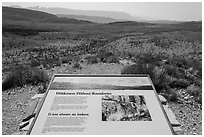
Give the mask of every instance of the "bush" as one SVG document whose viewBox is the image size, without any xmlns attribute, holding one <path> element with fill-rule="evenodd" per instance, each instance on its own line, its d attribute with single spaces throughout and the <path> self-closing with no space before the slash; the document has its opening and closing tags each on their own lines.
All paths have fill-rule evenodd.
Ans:
<svg viewBox="0 0 204 137">
<path fill-rule="evenodd" d="M 42 65 L 43 63 L 44 68 L 49 69 L 50 69 L 55 66 L 61 66 L 61 61 L 59 59 L 55 58 L 48 58 L 50 59 L 43 60 Z"/>
<path fill-rule="evenodd" d="M 202 62 L 197 60 L 196 60 L 192 59 L 194 60 L 189 60 L 188 62 L 189 68 L 193 68 L 193 71 L 197 73 L 194 73 L 195 76 L 196 74 L 198 78 L 202 79 Z"/>
<path fill-rule="evenodd" d="M 47 74 L 44 71 L 37 68 L 35 68 L 27 66 L 18 66 L 8 75 L 2 83 L 2 89 L 5 90 L 15 87 L 21 87 L 25 85 L 37 85 L 41 83 L 43 84 L 47 84 L 49 82 L 49 78 Z"/>
<path fill-rule="evenodd" d="M 142 53 L 137 55 L 136 56 L 137 60 L 138 58 L 138 63 L 141 64 L 151 64 L 160 65 L 159 62 L 167 58 L 167 57 L 161 54 L 146 53 Z"/>
<path fill-rule="evenodd" d="M 136 64 L 129 66 L 122 69 L 121 74 L 148 74 L 150 77 L 158 93 L 163 89 L 166 89 L 168 86 L 168 82 L 167 80 L 165 71 L 164 71 L 161 69 L 152 64 Z"/>
<path fill-rule="evenodd" d="M 72 58 L 64 57 L 60 59 L 62 60 L 61 61 L 64 65 L 64 63 L 68 63 L 72 61 Z"/>
<path fill-rule="evenodd" d="M 97 57 L 95 56 L 90 56 L 86 58 L 87 60 L 88 65 L 89 64 L 93 64 L 98 63 Z"/>
<path fill-rule="evenodd" d="M 63 63 L 59 60 L 57 60 L 53 62 L 52 67 L 57 66 L 61 66 L 61 63 Z"/>
<path fill-rule="evenodd" d="M 32 59 L 30 63 L 31 68 L 32 67 L 36 67 L 41 65 L 41 62 L 35 59 Z"/>
<path fill-rule="evenodd" d="M 165 70 L 158 67 L 155 67 L 154 71 L 154 75 L 152 80 L 154 85 L 157 90 L 158 93 L 162 91 L 160 90 L 167 89 L 170 87 L 168 86 L 170 81 L 168 76 L 165 71 Z"/>
<path fill-rule="evenodd" d="M 135 65 L 128 66 L 123 68 L 121 72 L 121 74 L 149 74 L 151 78 L 152 75 L 153 77 L 153 71 L 155 67 L 155 65 L 149 64 L 133 64 Z"/>
<path fill-rule="evenodd" d="M 193 85 L 191 85 L 187 87 L 186 91 L 189 95 L 194 96 L 195 101 L 201 104 L 202 104 L 202 89 Z"/>
<path fill-rule="evenodd" d="M 174 102 L 178 101 L 178 93 L 177 95 L 176 91 L 173 90 L 169 88 L 167 89 L 162 91 L 161 95 L 162 95 L 168 100 Z"/>
<path fill-rule="evenodd" d="M 107 58 L 105 62 L 108 63 L 118 63 L 119 62 L 119 58 L 115 56 L 111 56 Z"/>
<path fill-rule="evenodd" d="M 77 62 L 73 65 L 73 68 L 77 69 L 81 69 L 81 65 Z"/>
<path fill-rule="evenodd" d="M 171 81 L 169 85 L 171 88 L 187 88 L 189 85 L 190 84 L 187 80 L 183 79 L 176 79 L 172 81 Z"/>
<path fill-rule="evenodd" d="M 177 78 L 185 78 L 186 75 L 184 71 L 183 70 L 178 68 L 178 67 L 171 65 L 163 65 L 164 68 L 167 74 L 172 77 Z"/>
<path fill-rule="evenodd" d="M 174 90 L 170 89 L 169 85 L 170 81 L 169 78 L 164 69 L 162 69 L 152 64 L 135 64 L 130 66 L 129 66 L 122 69 L 121 74 L 148 74 L 150 77 L 152 81 L 157 92 L 163 95 L 167 100 L 175 102 L 178 100 L 178 95 Z"/>
<path fill-rule="evenodd" d="M 107 61 L 105 60 L 109 57 L 115 55 L 113 53 L 105 51 L 102 51 L 98 53 L 97 58 L 99 58 L 100 61 L 105 62 Z"/>
<path fill-rule="evenodd" d="M 191 85 L 187 87 L 186 92 L 190 95 L 195 97 L 201 95 L 202 94 L 202 90 L 199 88 L 193 85 Z"/>
<path fill-rule="evenodd" d="M 189 67 L 188 64 L 188 60 L 186 58 L 178 56 L 174 56 L 170 61 L 171 64 L 176 66 L 179 67 L 188 68 Z"/>
</svg>

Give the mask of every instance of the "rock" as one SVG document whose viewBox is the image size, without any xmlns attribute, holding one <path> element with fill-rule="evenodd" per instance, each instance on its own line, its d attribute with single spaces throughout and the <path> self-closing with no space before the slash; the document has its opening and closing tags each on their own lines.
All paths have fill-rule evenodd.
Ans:
<svg viewBox="0 0 204 137">
<path fill-rule="evenodd" d="M 38 94 L 34 95 L 31 99 L 31 100 L 35 100 L 37 98 L 41 98 L 45 95 L 43 94 Z"/>
<path fill-rule="evenodd" d="M 193 130 L 196 131 L 196 129 L 197 128 L 193 127 Z"/>
<path fill-rule="evenodd" d="M 161 103 L 164 105 L 168 104 L 167 103 L 167 101 L 162 95 L 158 95 L 159 98 Z"/>
<path fill-rule="evenodd" d="M 184 97 L 185 100 L 188 100 L 189 98 L 189 96 Z"/>
</svg>

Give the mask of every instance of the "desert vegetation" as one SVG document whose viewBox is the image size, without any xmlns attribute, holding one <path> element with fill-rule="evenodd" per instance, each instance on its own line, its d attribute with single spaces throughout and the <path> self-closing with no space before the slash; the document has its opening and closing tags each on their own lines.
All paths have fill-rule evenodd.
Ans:
<svg viewBox="0 0 204 137">
<path fill-rule="evenodd" d="M 23 85 L 36 85 L 43 84 L 45 89 L 49 81 L 49 78 L 47 74 L 43 70 L 36 68 L 35 68 L 28 66 L 23 66 L 19 65 L 19 66 L 13 69 L 11 73 L 9 73 L 7 77 L 4 80 L 2 84 L 2 90 L 6 90 L 12 88 L 25 86 Z"/>
<path fill-rule="evenodd" d="M 59 28 L 57 33 L 50 29 L 50 31 L 39 31 L 40 28 L 31 28 L 39 32 L 35 34 L 31 34 L 23 29 L 17 32 L 28 33 L 25 35 L 13 33 L 16 30 L 3 30 L 3 41 L 2 45 L 3 51 L 2 58 L 3 68 L 3 72 L 5 75 L 20 65 L 26 65 L 35 68 L 42 68 L 48 70 L 56 66 L 60 66 L 67 63 L 72 64 L 73 62 L 73 68 L 80 69 L 80 60 L 82 60 L 82 56 L 87 56 L 85 59 L 89 65 L 102 62 L 105 63 L 119 63 L 119 60 L 125 58 L 131 60 L 136 63 L 132 66 L 126 67 L 120 72 L 123 74 L 149 74 L 158 92 L 165 94 L 173 94 L 174 99 L 176 95 L 176 89 L 179 88 L 186 89 L 193 86 L 197 89 L 201 89 L 202 71 L 201 31 L 196 28 L 183 28 L 179 26 L 162 26 L 151 24 L 153 26 L 157 26 L 157 30 L 153 27 L 145 31 L 149 27 L 143 26 L 144 29 L 141 29 L 141 26 L 129 25 L 124 27 L 122 33 L 118 26 L 118 24 L 114 26 L 113 24 L 101 25 L 92 25 L 92 27 L 83 24 L 78 28 L 75 24 L 70 28 L 70 23 L 63 33 Z M 195 90 L 196 94 L 192 93 L 190 94 L 196 96 L 196 98 L 201 98 L 201 91 Z M 57 27 L 64 24 L 57 24 Z"/>
<path fill-rule="evenodd" d="M 118 24 L 114 26 L 113 24 L 99 25 L 93 24 L 90 28 L 90 23 L 88 26 L 83 24 L 79 27 L 75 25 L 71 26 L 70 23 L 63 32 L 59 28 L 57 33 L 51 29 L 48 31 L 38 30 L 42 28 L 31 28 L 39 32 L 35 34 L 30 34 L 30 31 L 25 31 L 26 27 L 23 29 L 17 32 L 27 33 L 24 35 L 15 33 L 15 25 L 12 31 L 5 29 L 3 32 L 3 41 L 2 45 L 3 51 L 2 57 L 3 69 L 3 73 L 8 77 L 12 77 L 7 74 L 20 65 L 29 66 L 33 68 L 42 68 L 48 70 L 66 63 L 73 64 L 73 68 L 80 69 L 80 60 L 82 60 L 82 56 L 88 55 L 85 59 L 89 65 L 102 62 L 105 63 L 119 63 L 119 60 L 126 58 L 131 60 L 136 63 L 132 66 L 126 67 L 120 72 L 123 74 L 149 74 L 158 92 L 164 94 L 173 94 L 173 99 L 169 98 L 176 101 L 176 89 L 180 88 L 185 89 L 194 86 L 196 90 L 191 92 L 197 92 L 195 93 L 190 93 L 201 102 L 201 90 L 199 94 L 197 89 L 201 89 L 202 73 L 201 31 L 196 28 L 185 28 L 178 26 L 162 26 L 151 24 L 153 26 L 157 26 L 157 29 L 144 26 L 144 27 L 132 25 L 124 26 L 122 30 L 118 28 Z M 65 24 L 57 24 L 58 27 Z"/>
<path fill-rule="evenodd" d="M 202 74 L 202 61 L 201 40 L 198 34 L 202 35 L 200 31 L 194 31 L 190 36 L 191 30 L 182 30 L 184 29 L 174 31 L 171 27 L 167 32 L 165 27 L 163 31 L 158 32 L 153 29 L 151 33 L 147 31 L 141 33 L 138 29 L 133 33 L 129 31 L 129 25 L 125 34 L 120 32 L 115 33 L 111 33 L 107 35 L 103 34 L 107 31 L 101 30 L 99 25 L 99 30 L 95 31 L 91 30 L 79 33 L 81 28 L 72 32 L 39 32 L 35 35 L 29 35 L 24 36 L 15 34 L 8 32 L 3 32 L 3 73 L 7 74 L 20 65 L 25 65 L 34 68 L 42 68 L 48 70 L 66 63 L 73 64 L 73 68 L 77 69 L 81 69 L 80 60 L 84 59 L 81 56 L 86 56 L 85 60 L 86 60 L 88 64 L 103 63 L 119 63 L 119 60 L 126 58 L 132 60 L 136 64 L 124 68 L 121 72 L 123 74 L 149 74 L 157 91 L 172 101 L 177 101 L 178 94 L 176 89 L 186 89 L 197 101 L 201 103 L 202 92 L 201 88 Z M 12 77 L 8 75 L 5 77 Z M 13 86 L 18 86 L 18 84 Z"/>
</svg>

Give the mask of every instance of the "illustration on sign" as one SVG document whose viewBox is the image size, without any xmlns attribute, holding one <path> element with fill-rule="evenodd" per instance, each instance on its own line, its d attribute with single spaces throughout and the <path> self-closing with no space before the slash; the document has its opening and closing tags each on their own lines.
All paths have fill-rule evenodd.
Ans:
<svg viewBox="0 0 204 137">
<path fill-rule="evenodd" d="M 109 95 L 102 97 L 102 121 L 152 121 L 150 114 L 145 101 L 144 96 L 140 95 L 112 95 L 108 96 Z"/>
</svg>

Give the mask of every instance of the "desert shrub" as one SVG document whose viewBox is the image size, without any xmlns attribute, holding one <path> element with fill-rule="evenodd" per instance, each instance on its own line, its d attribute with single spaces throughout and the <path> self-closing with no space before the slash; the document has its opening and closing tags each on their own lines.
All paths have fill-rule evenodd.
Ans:
<svg viewBox="0 0 204 137">
<path fill-rule="evenodd" d="M 77 62 L 81 59 L 80 56 L 74 56 L 73 55 L 72 60 Z"/>
<path fill-rule="evenodd" d="M 43 62 L 42 64 L 45 69 L 51 69 L 53 67 L 51 65 Z"/>
<path fill-rule="evenodd" d="M 191 85 L 187 87 L 186 91 L 189 95 L 193 96 L 197 96 L 201 95 L 202 91 L 201 89 L 193 85 Z"/>
<path fill-rule="evenodd" d="M 166 39 L 160 36 L 153 36 L 150 40 L 149 38 L 149 42 L 155 43 L 155 45 L 160 47 L 167 48 L 168 48 L 169 44 L 169 42 L 165 40 Z"/>
<path fill-rule="evenodd" d="M 175 78 L 185 78 L 186 76 L 186 75 L 184 70 L 175 66 L 171 65 L 164 64 L 163 67 L 168 75 Z"/>
<path fill-rule="evenodd" d="M 38 94 L 41 94 L 46 92 L 47 88 L 48 82 L 47 84 L 45 83 L 44 83 L 40 85 L 38 89 Z"/>
<path fill-rule="evenodd" d="M 161 69 L 160 69 L 153 64 L 135 64 L 130 66 L 129 66 L 122 69 L 121 74 L 148 74 L 150 77 L 157 91 L 158 92 L 159 92 L 163 89 L 167 88 L 168 84 L 168 82 L 166 76 L 165 71 L 164 71 Z"/>
<path fill-rule="evenodd" d="M 178 67 L 188 68 L 188 60 L 186 58 L 179 56 L 174 56 L 174 57 L 170 59 L 170 63 L 173 65 L 174 65 Z"/>
<path fill-rule="evenodd" d="M 64 63 L 68 63 L 72 61 L 72 58 L 64 57 L 60 59 L 62 60 L 61 61 L 64 65 Z"/>
<path fill-rule="evenodd" d="M 55 62 L 54 60 L 52 67 L 57 66 L 61 66 L 61 62 L 62 63 L 60 60 L 56 60 Z"/>
<path fill-rule="evenodd" d="M 174 89 L 166 88 L 168 89 L 163 90 L 160 94 L 164 96 L 167 100 L 174 102 L 176 102 L 178 100 L 178 96 L 179 96 L 176 91 L 172 90 Z"/>
<path fill-rule="evenodd" d="M 55 66 L 61 66 L 61 61 L 57 58 L 48 58 L 50 59 L 43 60 L 42 63 L 44 67 L 44 68 L 49 69 Z"/>
<path fill-rule="evenodd" d="M 171 81 L 169 85 L 171 88 L 187 88 L 189 85 L 190 84 L 187 80 L 183 79 L 175 79 Z"/>
<path fill-rule="evenodd" d="M 30 62 L 30 66 L 32 67 L 36 67 L 41 65 L 41 62 L 35 59 L 32 59 Z"/>
<path fill-rule="evenodd" d="M 187 87 L 186 91 L 189 95 L 194 96 L 195 101 L 196 101 L 201 104 L 202 104 L 202 89 L 194 85 L 191 85 Z"/>
<path fill-rule="evenodd" d="M 89 64 L 93 64 L 98 63 L 97 56 L 90 56 L 86 58 L 88 63 Z"/>
<path fill-rule="evenodd" d="M 163 65 L 163 66 L 165 70 L 168 75 L 176 78 L 179 78 L 178 69 L 177 67 L 170 65 Z"/>
<path fill-rule="evenodd" d="M 134 65 L 129 66 L 122 69 L 121 74 L 148 74 L 150 77 L 152 81 L 157 92 L 161 94 L 169 101 L 176 102 L 178 99 L 178 93 L 177 95 L 176 91 L 172 90 L 169 86 L 170 81 L 168 76 L 164 69 L 162 69 L 152 64 L 137 64 L 139 65 L 134 64 Z"/>
<path fill-rule="evenodd" d="M 154 54 L 149 52 L 147 53 L 143 53 L 136 55 L 136 57 L 138 61 L 137 62 L 141 64 L 142 62 L 142 64 L 147 63 L 152 64 L 159 65 L 159 62 L 167 58 L 165 55 L 159 54 Z"/>
<path fill-rule="evenodd" d="M 119 55 L 120 57 L 125 58 L 130 58 L 135 57 L 135 53 L 132 51 L 122 51 Z"/>
<path fill-rule="evenodd" d="M 105 62 L 108 63 L 118 63 L 119 62 L 119 58 L 115 56 L 109 56 L 106 60 Z"/>
<path fill-rule="evenodd" d="M 198 78 L 202 78 L 202 62 L 197 60 L 191 59 L 193 60 L 189 60 L 188 62 L 188 66 L 190 66 L 187 68 L 193 68 L 193 71 L 196 72 L 195 76 L 196 74 Z"/>
<path fill-rule="evenodd" d="M 26 85 L 37 85 L 41 83 L 45 83 L 44 84 L 49 82 L 49 78 L 47 74 L 42 70 L 28 66 L 19 66 L 15 68 L 14 69 L 7 77 L 6 77 L 2 83 L 2 89 L 5 90 L 15 87 L 20 87 Z"/>
<path fill-rule="evenodd" d="M 73 66 L 73 68 L 77 69 L 81 69 L 81 67 L 80 63 L 76 62 L 75 62 Z"/>
<path fill-rule="evenodd" d="M 114 55 L 112 52 L 104 51 L 99 52 L 97 55 L 97 59 L 98 57 L 100 61 L 105 62 L 107 58 Z"/>
<path fill-rule="evenodd" d="M 169 87 L 169 82 L 170 82 L 169 78 L 164 69 L 158 68 L 160 67 L 155 67 L 154 72 L 153 74 L 155 74 L 151 77 L 153 77 L 152 80 L 153 83 L 158 93 L 159 93 L 164 89 L 168 89 Z"/>
<path fill-rule="evenodd" d="M 153 71 L 155 67 L 154 65 L 150 64 L 133 64 L 135 65 L 128 66 L 123 68 L 121 72 L 121 74 L 150 74 L 148 75 L 153 76 Z"/>
<path fill-rule="evenodd" d="M 199 87 L 202 87 L 202 79 L 198 79 L 198 78 L 194 80 L 194 84 Z"/>
</svg>

